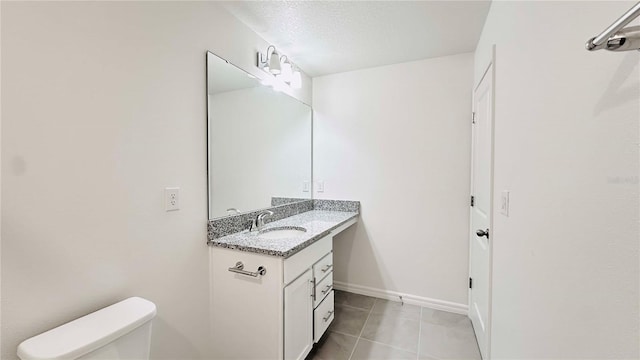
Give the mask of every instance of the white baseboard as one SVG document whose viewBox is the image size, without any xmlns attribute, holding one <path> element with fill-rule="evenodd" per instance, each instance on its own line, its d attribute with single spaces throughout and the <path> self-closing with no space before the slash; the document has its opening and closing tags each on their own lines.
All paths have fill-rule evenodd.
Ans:
<svg viewBox="0 0 640 360">
<path fill-rule="evenodd" d="M 468 305 L 464 304 L 429 298 L 423 297 L 392 291 L 341 282 L 337 281 L 334 281 L 334 287 L 335 289 L 378 298 L 400 302 L 400 295 L 404 303 L 450 312 L 459 314 L 468 315 Z"/>
</svg>

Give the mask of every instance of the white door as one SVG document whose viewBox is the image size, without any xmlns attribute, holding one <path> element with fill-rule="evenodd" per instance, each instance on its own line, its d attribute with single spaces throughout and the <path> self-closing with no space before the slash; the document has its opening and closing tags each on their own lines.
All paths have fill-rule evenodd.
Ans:
<svg viewBox="0 0 640 360">
<path fill-rule="evenodd" d="M 284 338 L 285 360 L 293 359 L 300 360 L 304 359 L 311 349 L 313 345 L 313 321 L 312 272 L 310 268 L 302 275 L 284 288 Z"/>
<path fill-rule="evenodd" d="M 471 209 L 470 260 L 470 271 L 469 314 L 483 359 L 487 360 L 489 356 L 491 277 L 491 234 L 490 227 L 491 221 L 492 199 L 493 119 L 493 65 L 490 65 L 474 92 L 473 100 L 474 114 L 472 129 L 472 160 L 471 183 L 472 204 Z"/>
</svg>

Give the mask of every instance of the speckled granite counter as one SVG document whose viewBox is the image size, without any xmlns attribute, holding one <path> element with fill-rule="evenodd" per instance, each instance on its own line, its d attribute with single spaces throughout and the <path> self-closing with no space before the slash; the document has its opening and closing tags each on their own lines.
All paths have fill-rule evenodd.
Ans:
<svg viewBox="0 0 640 360">
<path fill-rule="evenodd" d="M 209 242 L 210 246 L 220 247 L 245 251 L 286 258 L 291 256 L 325 236 L 335 229 L 358 217 L 359 212 L 312 210 L 269 223 L 263 229 L 286 226 L 297 226 L 305 228 L 307 231 L 298 236 L 289 238 L 277 239 L 268 239 L 260 238 L 257 232 L 252 233 L 247 230 L 215 239 Z"/>
</svg>

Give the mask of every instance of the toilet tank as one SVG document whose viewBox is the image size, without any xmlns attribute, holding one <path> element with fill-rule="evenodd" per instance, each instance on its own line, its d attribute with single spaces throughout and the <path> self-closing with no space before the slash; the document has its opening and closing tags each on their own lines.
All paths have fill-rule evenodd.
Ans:
<svg viewBox="0 0 640 360">
<path fill-rule="evenodd" d="M 68 359 L 128 359 L 145 360 L 149 359 L 151 332 L 151 320 L 156 316 L 156 308 L 155 304 L 145 299 L 137 297 L 132 297 L 77 319 L 24 341 L 18 347 L 17 354 L 21 360 Z"/>
</svg>

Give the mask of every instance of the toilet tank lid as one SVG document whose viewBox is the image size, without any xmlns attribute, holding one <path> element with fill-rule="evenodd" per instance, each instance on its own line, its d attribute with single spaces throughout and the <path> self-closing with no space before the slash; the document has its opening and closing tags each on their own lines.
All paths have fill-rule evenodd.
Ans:
<svg viewBox="0 0 640 360">
<path fill-rule="evenodd" d="M 17 355 L 23 360 L 60 359 L 74 359 L 97 349 L 128 333 L 152 319 L 156 314 L 156 305 L 150 301 L 139 297 L 132 297 L 77 319 L 26 340 L 21 343 L 18 347 Z"/>
</svg>

